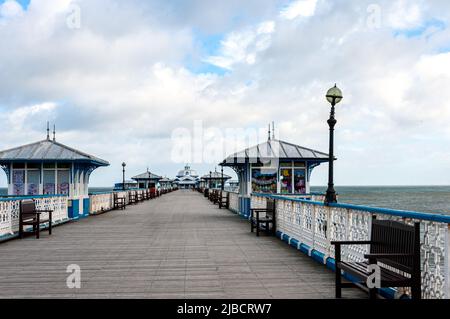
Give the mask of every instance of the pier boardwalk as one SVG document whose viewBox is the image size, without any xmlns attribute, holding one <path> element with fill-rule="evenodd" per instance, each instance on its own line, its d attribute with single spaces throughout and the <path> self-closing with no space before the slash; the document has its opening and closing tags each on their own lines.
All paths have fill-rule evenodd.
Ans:
<svg viewBox="0 0 450 319">
<path fill-rule="evenodd" d="M 334 298 L 334 273 L 274 237 L 262 236 L 258 238 L 250 232 L 249 223 L 228 210 L 220 210 L 197 192 L 180 190 L 151 201 L 128 207 L 123 211 L 113 211 L 57 227 L 51 237 L 44 233 L 39 241 L 31 237 L 22 240 L 13 240 L 0 245 L 0 298 L 213 298 Z M 69 289 L 66 285 L 68 274 L 66 270 L 71 263 L 81 266 L 81 289 Z M 356 289 L 344 290 L 344 298 L 366 298 L 366 294 Z"/>
</svg>

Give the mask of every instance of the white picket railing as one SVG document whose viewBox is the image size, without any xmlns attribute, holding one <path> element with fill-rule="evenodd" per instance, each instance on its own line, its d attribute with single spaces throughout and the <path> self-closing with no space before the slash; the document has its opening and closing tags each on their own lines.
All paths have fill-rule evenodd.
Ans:
<svg viewBox="0 0 450 319">
<path fill-rule="evenodd" d="M 89 195 L 90 201 L 90 214 L 96 214 L 100 213 L 114 209 L 114 194 L 120 197 L 124 197 L 126 205 L 129 205 L 130 195 L 143 196 L 146 190 L 141 189 L 138 190 L 131 190 L 114 192 L 98 193 L 94 193 Z"/>
<path fill-rule="evenodd" d="M 4 199 L 0 199 L 0 237 L 8 235 L 13 235 L 19 231 L 19 225 L 20 203 L 24 198 L 6 198 Z M 53 224 L 55 224 L 68 220 L 68 198 L 65 196 L 40 196 L 34 199 L 36 203 L 36 208 L 39 210 L 53 210 L 52 214 Z M 48 218 L 48 213 L 44 213 L 42 217 L 44 219 Z"/>
<path fill-rule="evenodd" d="M 114 202 L 113 199 L 113 193 L 99 193 L 97 194 L 91 194 L 89 195 L 90 203 L 90 214 L 94 214 L 111 210 L 113 209 Z"/>
<path fill-rule="evenodd" d="M 422 294 L 424 299 L 438 299 L 449 298 L 449 232 L 450 216 L 391 210 L 361 206 L 340 204 L 326 206 L 322 203 L 309 200 L 295 199 L 279 196 L 262 195 L 254 194 L 252 198 L 252 207 L 265 207 L 267 198 L 272 198 L 276 200 L 276 226 L 279 236 L 288 235 L 290 241 L 297 240 L 299 248 L 301 244 L 306 245 L 310 250 L 314 250 L 322 254 L 324 263 L 330 258 L 334 258 L 334 247 L 330 242 L 344 240 L 369 240 L 372 215 L 376 215 L 377 219 L 397 220 L 410 224 L 421 222 L 421 260 L 422 282 Z M 344 260 L 355 261 L 362 261 L 364 254 L 368 253 L 368 246 L 359 246 L 355 245 L 343 247 L 342 255 Z"/>
<path fill-rule="evenodd" d="M 239 194 L 235 192 L 229 192 L 229 209 L 234 212 L 237 213 L 239 213 Z"/>
</svg>

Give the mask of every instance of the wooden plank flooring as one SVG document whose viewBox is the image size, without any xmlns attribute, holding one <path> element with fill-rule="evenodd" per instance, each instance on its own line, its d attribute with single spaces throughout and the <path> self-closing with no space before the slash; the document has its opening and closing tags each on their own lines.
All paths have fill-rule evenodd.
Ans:
<svg viewBox="0 0 450 319">
<path fill-rule="evenodd" d="M 31 237 L 21 240 L 14 240 L 0 245 L 0 298 L 229 298 L 299 298 L 334 298 L 334 273 L 274 237 L 257 237 L 250 233 L 248 222 L 227 210 L 220 210 L 201 195 L 190 191 L 178 191 L 154 200 L 128 207 L 125 211 L 114 211 L 57 227 L 51 237 L 44 233 L 39 241 Z M 81 266 L 81 289 L 70 289 L 66 287 L 67 267 L 70 263 Z M 357 289 L 345 289 L 344 298 L 366 298 L 365 294 Z"/>
</svg>

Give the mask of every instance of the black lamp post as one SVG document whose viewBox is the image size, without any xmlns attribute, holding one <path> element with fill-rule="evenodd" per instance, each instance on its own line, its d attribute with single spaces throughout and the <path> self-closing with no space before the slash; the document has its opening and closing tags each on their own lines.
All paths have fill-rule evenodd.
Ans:
<svg viewBox="0 0 450 319">
<path fill-rule="evenodd" d="M 325 204 L 337 203 L 337 199 L 336 194 L 334 187 L 333 171 L 334 157 L 334 128 L 337 122 L 335 118 L 335 106 L 344 98 L 341 91 L 336 85 L 329 90 L 326 95 L 327 100 L 331 105 L 331 110 L 330 117 L 327 121 L 330 129 L 329 150 L 329 175 L 328 188 L 326 194 L 325 200 Z"/>
<path fill-rule="evenodd" d="M 122 163 L 123 171 L 123 190 L 126 190 L 125 183 L 125 171 L 126 163 L 124 162 Z"/>
<path fill-rule="evenodd" d="M 210 173 L 209 176 L 210 174 L 209 185 L 210 190 L 212 187 L 211 188 L 212 182 L 212 173 L 210 170 Z"/>
<path fill-rule="evenodd" d="M 223 192 L 224 188 L 224 177 L 223 170 L 223 166 L 221 166 L 221 189 Z"/>
</svg>

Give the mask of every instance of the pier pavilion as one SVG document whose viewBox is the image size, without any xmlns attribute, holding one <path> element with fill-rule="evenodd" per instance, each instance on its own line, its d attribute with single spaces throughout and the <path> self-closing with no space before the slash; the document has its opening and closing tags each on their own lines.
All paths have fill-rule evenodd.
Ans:
<svg viewBox="0 0 450 319">
<path fill-rule="evenodd" d="M 52 141 L 47 133 L 47 139 L 0 152 L 0 165 L 6 174 L 8 183 L 8 196 L 15 196 L 58 195 L 69 196 L 69 209 L 68 214 L 70 218 L 84 217 L 89 215 L 89 202 L 88 187 L 90 176 L 95 169 L 104 166 L 109 166 L 109 162 L 57 142 L 54 136 Z"/>
<path fill-rule="evenodd" d="M 152 173 L 147 169 L 147 171 L 146 172 L 133 177 L 132 176 L 132 180 L 136 181 L 138 184 L 138 188 L 145 189 L 149 189 L 158 187 L 159 181 L 163 179 L 162 176 L 157 175 Z"/>
<path fill-rule="evenodd" d="M 228 180 L 231 179 L 231 176 L 224 174 L 223 173 L 223 178 L 221 172 L 217 172 L 217 168 L 215 171 L 210 173 L 211 174 L 205 174 L 201 179 L 205 181 L 205 184 L 207 188 L 217 189 L 221 188 L 222 182 L 224 183 Z"/>
<path fill-rule="evenodd" d="M 178 172 L 178 173 L 175 179 L 174 178 L 174 183 L 181 189 L 192 189 L 198 186 L 199 182 L 199 176 L 196 170 L 191 169 L 190 165 L 186 165 L 184 169 Z"/>
<path fill-rule="evenodd" d="M 274 139 L 269 139 L 268 141 L 241 151 L 227 157 L 220 165 L 226 167 L 230 167 L 237 173 L 239 180 L 239 211 L 247 217 L 250 209 L 250 195 L 253 193 L 262 193 L 292 195 L 300 195 L 310 193 L 310 179 L 313 169 L 322 163 L 329 161 L 329 155 L 325 153 L 290 143 Z"/>
<path fill-rule="evenodd" d="M 162 178 L 164 179 L 159 180 L 159 184 L 160 184 L 162 190 L 167 190 L 172 189 L 172 185 L 173 181 L 170 179 L 166 177 Z"/>
</svg>

